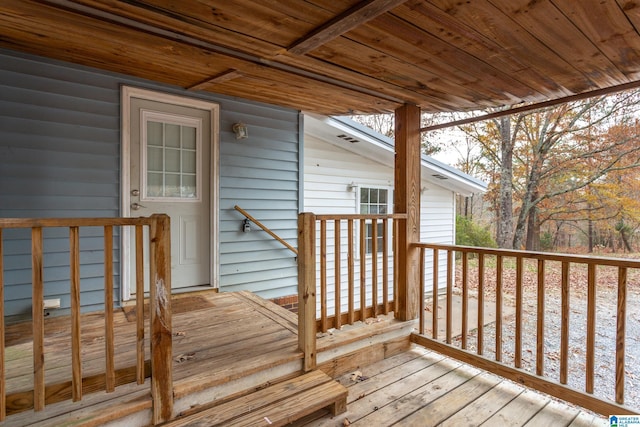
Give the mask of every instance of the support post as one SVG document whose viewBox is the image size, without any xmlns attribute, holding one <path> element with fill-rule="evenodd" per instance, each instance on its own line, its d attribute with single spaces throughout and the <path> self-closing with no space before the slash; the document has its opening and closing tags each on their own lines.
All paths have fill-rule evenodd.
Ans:
<svg viewBox="0 0 640 427">
<path fill-rule="evenodd" d="M 153 214 L 150 232 L 150 282 L 151 360 L 152 377 L 151 382 L 153 406 L 153 420 L 154 425 L 170 420 L 173 412 L 172 356 L 171 267 L 170 217 L 163 214 Z"/>
<path fill-rule="evenodd" d="M 407 214 L 407 218 L 398 220 L 397 248 L 398 268 L 396 273 L 398 282 L 396 318 L 403 321 L 411 320 L 418 317 L 419 303 L 420 294 L 419 287 L 419 250 L 411 245 L 420 241 L 420 178 L 421 156 L 420 131 L 420 108 L 414 105 L 406 104 L 395 110 L 395 166 L 394 212 Z"/>
<path fill-rule="evenodd" d="M 299 349 L 304 352 L 303 369 L 306 373 L 316 368 L 316 274 L 315 228 L 316 216 L 312 213 L 300 213 L 298 221 L 298 301 L 299 305 L 298 316 L 298 327 Z"/>
</svg>

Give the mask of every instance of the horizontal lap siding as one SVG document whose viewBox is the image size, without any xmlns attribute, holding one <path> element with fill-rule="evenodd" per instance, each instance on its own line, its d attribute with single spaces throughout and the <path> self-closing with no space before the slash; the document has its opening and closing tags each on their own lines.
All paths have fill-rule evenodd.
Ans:
<svg viewBox="0 0 640 427">
<path fill-rule="evenodd" d="M 295 254 L 252 223 L 250 233 L 241 232 L 243 216 L 233 208 L 237 204 L 294 247 L 297 247 L 297 217 L 299 206 L 299 152 L 298 111 L 274 108 L 236 100 L 221 104 L 220 193 L 220 285 L 222 291 L 250 290 L 265 298 L 297 294 L 297 267 Z M 232 131 L 233 123 L 242 122 L 248 126 L 249 138 L 237 141 Z"/>
<path fill-rule="evenodd" d="M 421 213 L 422 217 L 420 231 L 420 242 L 446 244 L 455 244 L 455 194 L 449 190 L 435 185 L 430 185 L 422 192 L 421 199 Z M 438 285 L 440 289 L 446 288 L 446 276 L 447 268 L 446 253 L 442 252 L 439 255 Z M 432 254 L 427 251 L 427 259 L 425 271 L 425 285 L 427 292 L 431 292 L 433 285 L 433 265 L 431 261 Z"/>
<path fill-rule="evenodd" d="M 220 215 L 220 285 L 223 290 L 250 289 L 269 297 L 297 293 L 297 272 L 294 256 L 263 232 L 239 233 L 242 216 L 232 208 L 239 204 L 296 247 L 298 200 L 298 112 L 221 96 L 192 92 L 129 77 L 0 49 L 0 217 L 114 217 L 120 215 L 120 91 L 123 84 L 217 102 L 220 106 Z M 7 231 L 5 235 L 5 279 L 8 316 L 31 312 L 30 232 Z M 85 311 L 102 309 L 103 291 L 101 230 L 81 231 L 81 301 Z M 45 231 L 45 297 L 61 299 L 63 310 L 69 306 L 68 230 Z M 120 300 L 119 231 L 116 227 L 114 241 L 115 299 Z M 239 120 L 249 126 L 249 139 L 237 141 L 231 128 Z"/>
<path fill-rule="evenodd" d="M 393 165 L 385 165 L 358 155 L 312 136 L 305 136 L 304 211 L 316 213 L 350 214 L 357 213 L 357 191 L 348 191 L 348 185 L 352 182 L 361 187 L 393 187 L 394 172 Z M 421 240 L 426 241 L 451 244 L 454 242 L 454 195 L 451 191 L 422 180 L 423 191 L 421 198 Z M 328 221 L 327 226 L 327 275 L 329 306 L 329 311 L 333 310 L 333 302 L 335 275 L 333 229 L 333 221 Z M 343 240 L 340 250 L 342 255 L 340 277 L 342 301 L 341 305 L 345 310 L 348 280 L 346 254 L 347 250 L 347 235 L 346 222 L 343 222 L 341 235 Z M 446 258 L 441 257 L 439 264 L 440 286 L 445 286 L 446 274 Z M 432 262 L 427 258 L 425 277 L 428 292 L 432 285 Z M 359 255 L 356 254 L 355 265 L 356 301 L 359 301 Z M 378 286 L 382 284 L 382 268 L 380 263 L 378 269 Z M 366 281 L 370 284 L 371 276 L 371 265 L 369 261 Z M 353 225 L 357 240 L 359 226 L 357 222 Z M 367 302 L 372 297 L 368 289 Z M 388 270 L 392 273 L 393 262 Z M 357 241 L 354 247 L 358 252 Z M 319 228 L 316 235 L 319 239 Z M 380 287 L 379 298 L 382 294 Z M 319 252 L 319 246 L 315 249 Z"/>
<path fill-rule="evenodd" d="M 0 217 L 114 217 L 119 213 L 119 100 L 118 85 L 91 71 L 73 70 L 59 64 L 41 62 L 36 58 L 25 56 L 20 57 L 0 53 Z M 29 315 L 31 311 L 31 247 L 29 230 L 6 230 L 5 236 L 6 315 Z M 86 310 L 102 309 L 104 296 L 102 228 L 82 229 L 80 234 L 81 284 L 81 302 Z M 60 298 L 63 309 L 69 308 L 69 229 L 47 229 L 44 233 L 44 261 L 45 298 Z M 115 275 L 116 296 L 120 290 L 119 260 L 116 256 Z M 120 242 L 117 229 L 114 239 L 114 250 L 119 251 Z"/>
</svg>

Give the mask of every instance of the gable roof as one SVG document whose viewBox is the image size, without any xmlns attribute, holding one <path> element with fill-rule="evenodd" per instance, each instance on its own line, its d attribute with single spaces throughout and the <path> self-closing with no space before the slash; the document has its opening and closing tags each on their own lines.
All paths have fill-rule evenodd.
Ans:
<svg viewBox="0 0 640 427">
<path fill-rule="evenodd" d="M 209 91 L 329 115 L 389 112 L 408 102 L 430 112 L 461 111 L 557 99 L 601 89 L 612 90 L 640 85 L 640 3 L 629 0 L 482 0 L 464 1 L 442 0 L 259 0 L 251 1 L 85 0 L 3 0 L 0 9 L 0 46 L 170 84 L 196 91 Z"/>
<path fill-rule="evenodd" d="M 309 134 L 344 149 L 386 166 L 394 165 L 394 143 L 393 139 L 379 133 L 368 127 L 354 121 L 347 117 L 329 117 L 310 114 L 304 114 L 305 134 Z M 467 196 L 473 193 L 483 192 L 487 190 L 487 184 L 483 181 L 466 174 L 455 168 L 438 161 L 431 157 L 423 154 L 421 161 L 421 178 L 433 184 L 443 187 L 460 194 Z"/>
</svg>

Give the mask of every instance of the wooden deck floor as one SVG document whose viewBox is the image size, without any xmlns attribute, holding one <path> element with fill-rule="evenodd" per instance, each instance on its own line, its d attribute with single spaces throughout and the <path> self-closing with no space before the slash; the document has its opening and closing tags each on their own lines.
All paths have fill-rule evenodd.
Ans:
<svg viewBox="0 0 640 427">
<path fill-rule="evenodd" d="M 189 410 L 191 406 L 213 401 L 242 391 L 246 388 L 263 386 L 273 380 L 300 371 L 302 354 L 297 349 L 297 316 L 248 292 L 232 293 L 215 293 L 211 291 L 177 295 L 172 298 L 173 319 L 174 391 L 177 412 Z M 55 425 L 85 416 L 95 408 L 107 419 L 109 410 L 123 410 L 128 407 L 121 402 L 136 402 L 129 405 L 131 411 L 151 407 L 149 381 L 143 385 L 130 384 L 118 387 L 114 393 L 99 391 L 90 394 L 86 384 L 83 400 L 75 403 L 69 401 L 48 405 L 43 412 L 28 410 L 8 417 L 2 426 Z M 29 324 L 9 325 L 7 332 L 7 395 L 22 393 L 29 396 L 32 387 L 32 340 Z M 47 385 L 63 383 L 71 379 L 69 317 L 47 318 L 45 328 L 45 379 Z M 98 313 L 82 316 L 83 378 L 95 376 L 95 387 L 104 382 L 104 327 L 102 315 Z M 116 368 L 124 372 L 135 365 L 135 312 L 125 309 L 116 313 Z M 63 415 L 79 408 L 85 408 L 77 415 Z M 148 332 L 145 346 L 148 350 Z M 14 405 L 21 404 L 14 398 Z"/>
<path fill-rule="evenodd" d="M 338 379 L 349 391 L 347 412 L 334 418 L 328 415 L 316 414 L 314 420 L 308 419 L 294 424 L 298 426 L 318 427 L 323 426 L 437 426 L 570 426 L 574 427 L 608 425 L 606 420 L 558 402 L 536 392 L 528 390 L 512 382 L 419 347 L 413 346 L 411 350 L 357 370 L 359 376 L 349 373 Z"/>
</svg>

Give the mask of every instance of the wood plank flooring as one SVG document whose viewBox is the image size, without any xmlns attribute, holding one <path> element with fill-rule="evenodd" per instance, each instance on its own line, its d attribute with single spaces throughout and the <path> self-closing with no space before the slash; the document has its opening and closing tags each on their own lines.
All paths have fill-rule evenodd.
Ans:
<svg viewBox="0 0 640 427">
<path fill-rule="evenodd" d="M 347 412 L 334 418 L 329 415 L 316 414 L 317 419 L 308 418 L 295 424 L 295 426 L 319 427 L 324 426 L 438 426 L 543 426 L 607 426 L 607 420 L 559 402 L 539 393 L 529 390 L 509 381 L 425 349 L 415 346 L 411 350 L 362 368 L 339 378 L 339 382 L 349 389 Z"/>
<path fill-rule="evenodd" d="M 271 368 L 300 360 L 303 356 L 297 349 L 297 316 L 248 292 L 220 293 L 207 291 L 175 295 L 172 299 L 173 323 L 173 372 L 175 399 L 188 398 L 195 393 L 251 376 L 267 383 L 275 379 L 270 376 Z M 109 413 L 110 406 L 101 402 L 131 402 L 130 407 L 150 408 L 149 379 L 145 385 L 128 384 L 116 388 L 115 393 L 105 393 L 104 388 L 92 394 L 87 388 L 81 402 L 67 401 L 46 406 L 45 411 L 35 412 L 31 409 L 11 415 L 2 425 L 30 425 L 39 421 L 44 425 L 55 425 L 62 420 L 73 419 L 73 415 L 65 417 L 64 413 L 81 409 L 78 417 L 85 416 L 100 405 L 101 413 Z M 33 381 L 32 338 L 29 324 L 18 324 L 7 327 L 7 368 L 6 383 L 8 395 L 31 395 Z M 45 328 L 45 379 L 47 384 L 59 384 L 71 379 L 71 370 L 69 317 L 47 318 Z M 104 348 L 104 321 L 102 313 L 82 315 L 82 330 L 83 377 L 94 375 L 103 377 L 105 363 Z M 135 341 L 136 315 L 134 307 L 116 311 L 114 318 L 116 337 L 116 368 L 135 366 Z M 145 335 L 146 359 L 149 359 L 148 326 Z M 113 404 L 113 411 L 123 407 L 123 403 Z M 301 369 L 295 362 L 292 372 Z M 224 397 L 224 389 L 216 394 Z M 264 385 L 256 382 L 255 387 Z M 16 399 L 16 405 L 23 403 Z"/>
</svg>

